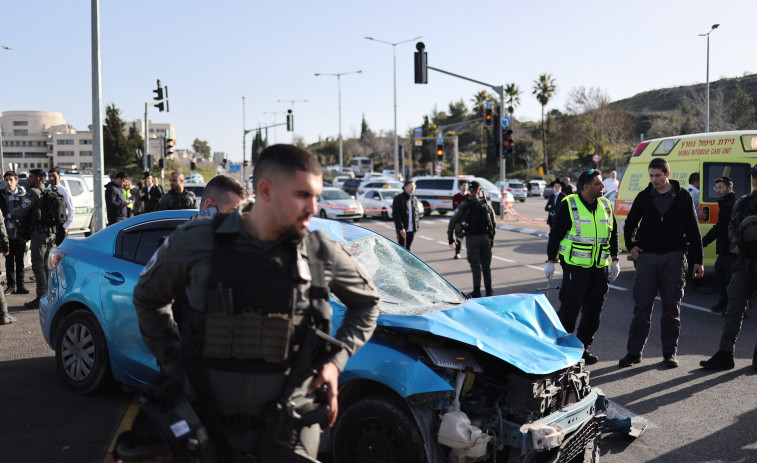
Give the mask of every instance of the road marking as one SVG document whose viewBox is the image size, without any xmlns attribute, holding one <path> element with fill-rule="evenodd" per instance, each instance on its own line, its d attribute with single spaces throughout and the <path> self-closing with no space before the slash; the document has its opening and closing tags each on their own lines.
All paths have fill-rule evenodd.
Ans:
<svg viewBox="0 0 757 463">
<path fill-rule="evenodd" d="M 514 260 L 509 259 L 493 255 L 492 257 L 495 259 L 496 259 L 511 263 L 516 263 L 516 261 Z"/>
<path fill-rule="evenodd" d="M 417 235 L 421 238 L 425 240 L 431 241 L 435 240 L 433 238 L 422 235 Z"/>
<path fill-rule="evenodd" d="M 681 302 L 680 305 L 683 306 L 708 313 L 713 313 L 710 309 L 695 305 L 683 302 Z M 661 299 L 658 295 L 655 299 L 661 301 Z M 721 314 L 717 314 L 715 315 L 719 315 Z"/>
<path fill-rule="evenodd" d="M 524 266 L 527 267 L 540 271 L 543 271 L 544 269 L 542 268 L 527 264 L 527 265 Z M 555 273 L 558 273 L 556 270 Z"/>
<path fill-rule="evenodd" d="M 629 289 L 613 285 L 608 285 L 609 287 L 610 288 L 623 291 L 628 291 Z"/>
<path fill-rule="evenodd" d="M 442 245 L 445 246 L 449 246 L 449 244 L 445 242 L 441 241 L 437 241 L 437 243 Z"/>
</svg>

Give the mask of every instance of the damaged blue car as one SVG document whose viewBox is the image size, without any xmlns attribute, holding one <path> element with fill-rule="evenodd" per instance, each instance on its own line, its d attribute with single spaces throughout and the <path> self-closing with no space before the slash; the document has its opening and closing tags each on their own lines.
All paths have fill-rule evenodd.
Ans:
<svg viewBox="0 0 757 463">
<path fill-rule="evenodd" d="M 340 412 L 336 426 L 325 431 L 321 451 L 332 454 L 334 462 L 472 462 L 476 461 L 581 463 L 598 461 L 600 432 L 604 419 L 605 399 L 601 390 L 591 387 L 581 358 L 584 348 L 576 337 L 565 332 L 548 300 L 540 294 L 519 294 L 467 300 L 463 294 L 422 261 L 393 242 L 369 230 L 352 225 L 313 218 L 310 228 L 323 230 L 355 257 L 377 286 L 381 296 L 381 312 L 375 334 L 365 346 L 352 357 L 340 377 Z M 91 393 L 111 378 L 141 388 L 158 372 L 156 361 L 142 342 L 130 295 L 144 265 L 163 240 L 196 211 L 164 211 L 135 217 L 106 228 L 87 238 L 67 238 L 51 257 L 50 287 L 40 306 L 40 319 L 45 339 L 56 352 L 57 365 L 65 383 L 78 393 Z M 346 308 L 333 295 L 334 331 L 339 327 Z"/>
</svg>

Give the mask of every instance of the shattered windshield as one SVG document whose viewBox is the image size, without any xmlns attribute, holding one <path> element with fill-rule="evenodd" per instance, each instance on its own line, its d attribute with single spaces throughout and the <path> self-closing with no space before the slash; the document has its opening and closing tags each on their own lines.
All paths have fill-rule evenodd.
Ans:
<svg viewBox="0 0 757 463">
<path fill-rule="evenodd" d="M 392 241 L 379 236 L 371 236 L 357 240 L 340 242 L 343 248 L 358 261 L 362 268 L 374 282 L 380 294 L 381 300 L 380 309 L 381 313 L 408 315 L 419 315 L 444 309 L 463 303 L 465 299 L 457 290 L 422 261 Z"/>
</svg>

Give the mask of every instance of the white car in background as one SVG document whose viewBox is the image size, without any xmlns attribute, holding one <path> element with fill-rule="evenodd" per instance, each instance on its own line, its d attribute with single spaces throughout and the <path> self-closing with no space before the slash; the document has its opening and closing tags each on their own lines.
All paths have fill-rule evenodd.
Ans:
<svg viewBox="0 0 757 463">
<path fill-rule="evenodd" d="M 339 188 L 325 187 L 322 192 L 317 198 L 317 204 L 318 210 L 317 214 L 320 218 L 331 219 L 352 220 L 355 222 L 359 221 L 364 215 L 363 207 L 360 202 L 353 198 L 347 193 Z"/>
<path fill-rule="evenodd" d="M 395 196 L 403 192 L 402 188 L 371 188 L 358 195 L 357 199 L 362 204 L 364 211 L 366 217 L 373 216 L 379 217 L 385 220 L 389 220 L 393 218 L 392 209 L 392 204 Z M 422 204 L 418 201 L 418 208 L 417 212 L 418 216 L 422 218 L 424 213 Z"/>
<path fill-rule="evenodd" d="M 343 176 L 337 176 L 332 180 L 331 185 L 332 187 L 341 189 L 345 181 L 353 177 L 345 175 Z"/>
<path fill-rule="evenodd" d="M 501 187 L 501 182 L 497 181 L 496 185 L 498 189 L 503 190 L 512 194 L 514 198 L 522 202 L 526 200 L 528 193 L 527 187 L 522 181 L 518 180 L 506 180 L 504 184 L 504 188 Z"/>
<path fill-rule="evenodd" d="M 358 186 L 357 194 L 361 194 L 370 189 L 382 188 L 397 189 L 402 189 L 404 184 L 389 178 L 372 178 L 374 179 L 365 180 Z"/>
</svg>

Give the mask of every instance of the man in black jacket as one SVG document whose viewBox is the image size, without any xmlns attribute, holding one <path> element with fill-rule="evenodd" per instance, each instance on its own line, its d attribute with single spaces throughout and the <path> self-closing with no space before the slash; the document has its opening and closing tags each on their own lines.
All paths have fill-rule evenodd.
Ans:
<svg viewBox="0 0 757 463">
<path fill-rule="evenodd" d="M 648 169 L 650 180 L 649 186 L 637 195 L 626 219 L 624 234 L 627 248 L 637 264 L 633 287 L 634 309 L 627 345 L 627 355 L 619 361 L 619 367 L 628 367 L 641 362 L 643 349 L 649 335 L 653 304 L 659 290 L 662 305 L 661 334 L 664 365 L 672 369 L 679 365 L 676 355 L 680 330 L 680 305 L 685 284 L 687 243 L 691 243 L 689 251 L 694 264 L 694 279 L 703 277 L 701 236 L 692 197 L 677 181 L 669 180 L 670 170 L 668 162 L 663 158 L 655 158 L 650 162 Z"/>
<path fill-rule="evenodd" d="M 148 173 L 146 173 L 144 179 L 144 185 L 140 192 L 140 197 L 144 204 L 144 213 L 153 212 L 156 210 L 161 197 L 162 197 L 163 193 L 162 187 L 158 183 L 157 179 Z"/>
<path fill-rule="evenodd" d="M 399 245 L 405 247 L 409 250 L 415 234 L 419 227 L 418 206 L 418 201 L 414 194 L 415 188 L 415 184 L 413 180 L 409 180 L 404 182 L 404 191 L 394 197 L 392 207 L 393 218 L 397 234 L 397 241 Z"/>
<path fill-rule="evenodd" d="M 733 183 L 729 177 L 715 179 L 715 189 L 718 195 L 718 217 L 717 222 L 709 232 L 702 238 L 702 245 L 706 246 L 715 240 L 717 257 L 715 267 L 720 295 L 717 304 L 711 310 L 717 313 L 723 313 L 727 306 L 728 301 L 727 288 L 733 273 L 731 267 L 737 262 L 737 255 L 730 253 L 730 241 L 728 235 L 728 228 L 736 198 L 733 192 Z"/>
<path fill-rule="evenodd" d="M 550 185 L 553 189 L 553 193 L 548 197 L 547 203 L 545 207 L 545 211 L 548 212 L 547 224 L 551 227 L 557 210 L 560 203 L 562 199 L 566 197 L 566 193 L 562 192 L 563 184 L 558 178 L 553 181 Z"/>
<path fill-rule="evenodd" d="M 108 226 L 123 220 L 127 218 L 127 204 L 123 196 L 122 183 L 129 177 L 123 172 L 118 172 L 112 177 L 112 181 L 105 186 L 105 198 L 108 222 Z"/>
</svg>

